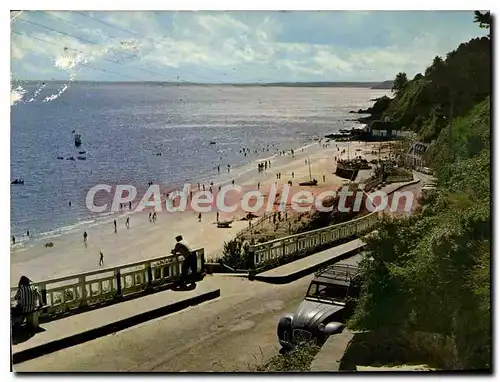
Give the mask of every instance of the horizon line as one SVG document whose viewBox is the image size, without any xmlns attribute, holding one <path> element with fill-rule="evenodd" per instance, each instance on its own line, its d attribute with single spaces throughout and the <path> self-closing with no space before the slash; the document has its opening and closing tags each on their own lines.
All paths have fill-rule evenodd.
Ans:
<svg viewBox="0 0 500 382">
<path fill-rule="evenodd" d="M 255 86 L 276 85 L 284 84 L 285 85 L 308 85 L 347 84 L 372 85 L 382 84 L 387 82 L 391 82 L 394 80 L 372 81 L 288 81 L 266 82 L 202 82 L 180 81 L 158 81 L 154 80 L 134 81 L 121 81 L 99 80 L 79 80 L 71 81 L 60 79 L 62 80 L 50 79 L 52 80 L 34 79 L 12 79 L 12 82 L 32 82 L 55 83 L 65 82 L 82 83 L 117 83 L 121 84 L 145 83 L 166 84 L 177 85 L 220 85 L 247 86 L 251 85 Z"/>
</svg>

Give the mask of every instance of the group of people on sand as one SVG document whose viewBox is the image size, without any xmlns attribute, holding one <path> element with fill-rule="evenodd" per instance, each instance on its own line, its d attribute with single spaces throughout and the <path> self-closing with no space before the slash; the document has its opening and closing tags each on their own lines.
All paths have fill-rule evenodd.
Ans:
<svg viewBox="0 0 500 382">
<path fill-rule="evenodd" d="M 268 167 L 271 168 L 271 162 L 270 160 L 266 160 L 266 161 L 259 163 L 258 164 L 258 171 L 259 173 L 264 171 L 267 170 Z"/>
</svg>

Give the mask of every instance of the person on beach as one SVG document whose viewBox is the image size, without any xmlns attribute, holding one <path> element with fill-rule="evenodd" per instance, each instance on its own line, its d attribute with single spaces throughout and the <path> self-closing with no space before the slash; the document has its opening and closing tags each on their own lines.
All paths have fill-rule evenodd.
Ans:
<svg viewBox="0 0 500 382">
<path fill-rule="evenodd" d="M 157 214 L 155 211 L 152 216 L 152 222 L 155 223 L 156 223 L 157 218 Z"/>
<path fill-rule="evenodd" d="M 149 216 L 149 221 L 152 222 L 152 214 L 150 211 Z"/>
<path fill-rule="evenodd" d="M 72 205 L 71 201 L 69 201 L 69 207 L 73 206 Z"/>
<path fill-rule="evenodd" d="M 182 256 L 182 265 L 181 276 L 180 281 L 181 285 L 185 285 L 189 277 L 189 270 L 191 270 L 191 277 L 190 284 L 195 284 L 194 280 L 193 280 L 196 273 L 196 254 L 192 250 L 190 246 L 184 241 L 182 235 L 178 235 L 175 239 L 176 239 L 176 243 L 174 249 L 172 250 L 172 254 Z"/>
<path fill-rule="evenodd" d="M 258 189 L 260 189 L 260 183 L 259 181 L 257 187 L 258 185 Z"/>
<path fill-rule="evenodd" d="M 88 235 L 86 231 L 86 229 L 83 234 L 83 239 L 85 246 L 87 243 L 87 239 Z"/>
<path fill-rule="evenodd" d="M 117 223 L 115 218 L 113 223 L 114 225 L 114 232 L 117 233 Z"/>
<path fill-rule="evenodd" d="M 201 222 L 202 218 L 202 216 L 201 211 L 198 215 L 198 221 Z"/>
<path fill-rule="evenodd" d="M 235 182 L 234 183 L 234 178 L 232 181 L 232 185 L 234 186 Z"/>
<path fill-rule="evenodd" d="M 220 165 L 218 165 L 217 168 L 218 174 L 220 174 Z"/>
<path fill-rule="evenodd" d="M 291 173 L 292 178 L 294 178 L 294 172 Z"/>
<path fill-rule="evenodd" d="M 323 177 L 323 182 L 326 182 L 326 178 L 324 174 Z"/>
<path fill-rule="evenodd" d="M 228 163 L 227 168 L 228 174 L 230 171 L 230 166 Z"/>
<path fill-rule="evenodd" d="M 27 233 L 27 237 L 30 237 L 30 232 L 28 228 Z"/>
<path fill-rule="evenodd" d="M 102 266 L 104 262 L 104 259 L 102 250 L 101 249 L 100 254 L 99 266 Z"/>
<path fill-rule="evenodd" d="M 219 211 L 217 211 L 216 216 L 216 222 L 219 222 Z"/>
<path fill-rule="evenodd" d="M 15 245 L 15 236 L 12 236 L 12 244 Z"/>
<path fill-rule="evenodd" d="M 129 219 L 131 218 L 127 217 L 125 224 L 126 228 L 129 229 L 130 221 Z"/>
<path fill-rule="evenodd" d="M 133 209 L 132 208 L 132 203 L 133 202 L 129 201 L 129 210 Z"/>
</svg>

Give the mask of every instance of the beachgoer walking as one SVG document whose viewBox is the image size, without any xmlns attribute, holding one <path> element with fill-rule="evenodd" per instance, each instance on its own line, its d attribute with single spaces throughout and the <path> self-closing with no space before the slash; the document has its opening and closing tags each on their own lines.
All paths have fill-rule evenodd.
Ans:
<svg viewBox="0 0 500 382">
<path fill-rule="evenodd" d="M 130 218 L 128 216 L 125 223 L 126 228 L 129 229 L 130 222 Z"/>
<path fill-rule="evenodd" d="M 30 236 L 30 232 L 28 228 L 27 233 L 27 237 L 29 237 Z"/>
<path fill-rule="evenodd" d="M 218 174 L 220 174 L 220 165 L 218 165 L 217 168 Z"/>
<path fill-rule="evenodd" d="M 69 201 L 69 207 L 73 206 L 72 205 L 71 201 Z"/>
<path fill-rule="evenodd" d="M 198 215 L 198 219 L 200 223 L 202 219 L 202 216 L 201 211 Z"/>
<path fill-rule="evenodd" d="M 149 216 L 149 221 L 152 222 L 152 214 L 150 211 Z"/>
<path fill-rule="evenodd" d="M 217 211 L 216 216 L 216 222 L 219 222 L 219 211 Z"/>
<path fill-rule="evenodd" d="M 234 178 L 232 181 L 232 185 L 234 186 L 235 182 L 234 183 Z"/>
<path fill-rule="evenodd" d="M 294 172 L 291 173 L 292 177 L 293 179 L 294 177 Z"/>
<path fill-rule="evenodd" d="M 129 201 L 129 208 L 131 211 L 132 207 L 132 203 L 133 202 Z"/>
<path fill-rule="evenodd" d="M 326 178 L 324 174 L 323 177 L 323 182 L 326 182 Z"/>
<path fill-rule="evenodd" d="M 117 223 L 115 218 L 113 223 L 114 225 L 114 232 L 117 233 Z"/>
<path fill-rule="evenodd" d="M 12 236 L 12 244 L 15 245 L 15 236 Z"/>
<path fill-rule="evenodd" d="M 104 262 L 104 258 L 103 253 L 104 252 L 100 251 L 100 255 L 99 266 L 102 266 Z"/>
<path fill-rule="evenodd" d="M 156 223 L 157 218 L 157 214 L 155 211 L 152 216 L 152 219 L 153 223 Z"/>
<path fill-rule="evenodd" d="M 230 166 L 228 163 L 227 168 L 228 174 L 230 171 Z"/>
<path fill-rule="evenodd" d="M 258 185 L 258 189 L 260 189 L 260 183 L 259 181 L 257 187 Z"/>
<path fill-rule="evenodd" d="M 86 231 L 86 229 L 83 234 L 83 240 L 85 244 L 87 243 L 87 239 L 88 235 Z"/>
</svg>

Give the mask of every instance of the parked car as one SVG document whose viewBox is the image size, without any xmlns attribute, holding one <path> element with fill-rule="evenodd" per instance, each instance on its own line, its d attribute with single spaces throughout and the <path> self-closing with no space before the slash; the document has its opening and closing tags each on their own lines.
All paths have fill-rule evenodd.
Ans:
<svg viewBox="0 0 500 382">
<path fill-rule="evenodd" d="M 290 349 L 305 342 L 313 341 L 321 346 L 330 335 L 343 331 L 345 318 L 353 309 L 352 303 L 359 292 L 358 262 L 362 259 L 360 254 L 328 267 L 316 273 L 309 286 L 304 300 L 293 314 L 287 314 L 280 318 L 277 329 L 279 344 L 286 349 Z"/>
</svg>

